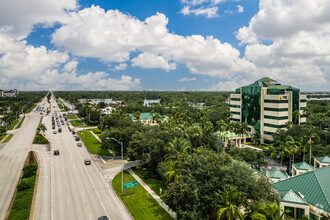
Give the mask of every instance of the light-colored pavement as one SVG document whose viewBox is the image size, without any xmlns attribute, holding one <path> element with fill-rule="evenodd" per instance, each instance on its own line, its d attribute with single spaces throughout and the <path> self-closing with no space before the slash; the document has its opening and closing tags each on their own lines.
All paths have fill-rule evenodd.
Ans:
<svg viewBox="0 0 330 220">
<path fill-rule="evenodd" d="M 176 219 L 176 213 L 172 210 L 166 204 L 151 188 L 137 175 L 136 175 L 134 171 L 130 169 L 128 169 L 129 172 L 147 191 L 158 203 L 163 209 L 167 212 L 175 219 Z"/>
<path fill-rule="evenodd" d="M 65 105 L 71 110 L 75 109 L 75 106 L 72 104 L 67 102 L 61 98 L 59 98 L 61 102 Z"/>
<path fill-rule="evenodd" d="M 50 202 L 51 209 L 49 218 L 45 216 L 45 219 L 96 219 L 100 216 L 106 215 L 113 219 L 131 219 L 129 214 L 104 178 L 93 160 L 91 160 L 91 165 L 85 165 L 83 160 L 92 158 L 85 147 L 77 147 L 77 142 L 69 131 L 66 125 L 62 125 L 62 132 L 57 134 L 53 134 L 51 118 L 52 113 L 44 118 L 44 122 L 47 128 L 46 135 L 52 146 L 52 150 L 59 150 L 61 155 L 55 156 L 51 153 L 49 158 L 50 168 L 46 168 L 47 173 L 41 173 L 45 180 L 44 183 L 40 182 L 37 200 L 36 219 L 44 219 L 42 214 L 43 210 L 40 206 L 43 202 L 41 201 L 43 197 L 48 198 L 44 194 L 50 193 Z M 45 187 L 47 178 L 51 179 L 51 183 L 50 187 Z M 52 106 L 56 106 L 54 100 L 52 100 Z M 55 110 L 59 111 L 58 107 L 51 110 Z M 46 157 L 40 160 L 48 160 Z"/>
<path fill-rule="evenodd" d="M 31 146 L 34 136 L 37 127 L 40 119 L 39 113 L 32 112 L 32 113 L 27 114 L 21 128 L 17 130 L 15 135 L 13 137 L 3 148 L 0 152 L 0 215 L 0 219 L 3 219 L 10 201 L 12 197 L 15 187 L 23 166 L 26 157 L 28 152 L 31 148 Z"/>
</svg>

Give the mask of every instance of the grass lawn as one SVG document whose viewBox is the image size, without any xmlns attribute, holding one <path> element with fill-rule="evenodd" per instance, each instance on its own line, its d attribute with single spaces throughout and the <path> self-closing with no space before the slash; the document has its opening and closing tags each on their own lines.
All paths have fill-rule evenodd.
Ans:
<svg viewBox="0 0 330 220">
<path fill-rule="evenodd" d="M 141 219 L 160 219 L 162 220 L 173 219 L 149 194 L 139 183 L 135 189 L 135 195 L 134 192 L 134 188 L 127 189 L 127 196 L 125 195 L 126 189 L 122 195 L 121 190 L 121 172 L 113 179 L 112 184 L 117 193 L 133 217 L 133 218 L 137 220 Z M 134 181 L 136 180 L 130 175 L 128 171 L 124 171 L 124 183 Z"/>
<path fill-rule="evenodd" d="M 74 127 L 84 127 L 85 125 L 79 120 L 72 120 L 71 123 Z"/>
<path fill-rule="evenodd" d="M 90 153 L 97 155 L 106 156 L 113 156 L 105 149 L 101 148 L 101 143 L 88 131 L 85 132 L 85 138 L 83 132 L 84 131 L 79 131 L 78 134 L 85 145 Z"/>
<path fill-rule="evenodd" d="M 77 116 L 75 114 L 71 114 L 66 116 L 68 117 L 66 118 L 71 119 L 77 119 Z"/>
<path fill-rule="evenodd" d="M 5 139 L 3 143 L 6 143 L 10 141 L 13 136 L 13 134 L 9 134 L 7 138 Z"/>
<path fill-rule="evenodd" d="M 15 127 L 19 120 L 19 119 L 15 120 L 10 124 L 10 127 L 9 125 L 7 130 L 11 130 Z"/>
<path fill-rule="evenodd" d="M 0 141 L 2 141 L 2 139 L 7 135 L 3 134 L 0 134 Z"/>
<path fill-rule="evenodd" d="M 147 178 L 149 179 L 144 178 L 143 173 L 144 171 L 135 167 L 133 167 L 132 170 L 148 185 L 158 196 L 162 197 L 162 195 L 160 193 L 160 188 L 162 188 L 164 194 L 164 190 L 166 187 L 164 182 L 160 180 L 153 178 Z"/>
<path fill-rule="evenodd" d="M 93 131 L 94 135 L 95 133 L 100 139 L 102 132 L 100 129 L 96 128 L 95 129 L 91 129 L 89 130 Z"/>
<path fill-rule="evenodd" d="M 35 139 L 34 140 L 34 144 L 48 144 L 49 142 L 44 136 L 39 133 L 36 133 Z"/>
<path fill-rule="evenodd" d="M 24 116 L 17 126 L 16 129 L 20 128 L 25 118 Z"/>
</svg>

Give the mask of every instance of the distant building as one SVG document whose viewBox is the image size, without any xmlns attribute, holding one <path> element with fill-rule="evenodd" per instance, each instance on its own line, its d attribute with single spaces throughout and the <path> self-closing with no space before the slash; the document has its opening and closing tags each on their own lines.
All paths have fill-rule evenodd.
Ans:
<svg viewBox="0 0 330 220">
<path fill-rule="evenodd" d="M 1 90 L 0 88 L 0 96 L 3 97 L 16 97 L 19 93 L 17 89 L 5 90 Z"/>
<path fill-rule="evenodd" d="M 266 176 L 268 176 L 272 181 L 273 182 L 277 182 L 283 180 L 290 178 L 289 177 L 287 173 L 281 170 L 276 169 L 274 170 L 266 170 Z"/>
<path fill-rule="evenodd" d="M 153 116 L 151 113 L 140 113 L 140 119 L 139 119 L 141 123 L 151 125 L 156 125 L 158 124 L 155 118 L 155 120 L 154 121 Z M 159 118 L 157 118 L 158 121 L 161 122 L 166 121 L 168 120 L 168 116 L 164 115 L 159 115 Z M 128 115 L 130 116 L 132 120 L 136 120 L 137 119 L 133 116 L 135 115 L 131 113 L 131 114 Z"/>
<path fill-rule="evenodd" d="M 259 132 L 261 137 L 261 143 L 264 143 L 264 140 L 272 140 L 272 135 L 279 129 L 286 129 L 286 122 L 291 121 L 295 122 L 298 124 L 302 124 L 306 123 L 306 115 L 303 114 L 303 111 L 306 107 L 306 95 L 301 95 L 300 90 L 289 85 L 281 85 L 274 80 L 267 77 L 260 79 L 249 85 L 240 87 L 236 89 L 235 93 L 230 94 L 230 105 L 231 121 L 247 122 L 249 124 L 250 132 L 251 133 Z M 293 114 L 298 111 L 299 115 Z"/>
<path fill-rule="evenodd" d="M 160 106 L 160 100 L 149 100 L 145 99 L 144 102 L 144 106 L 151 106 L 153 104 L 159 104 Z"/>
<path fill-rule="evenodd" d="M 312 166 L 305 162 L 297 162 L 299 163 L 294 163 L 292 166 L 292 176 L 300 175 L 301 174 L 311 171 L 315 170 L 314 169 Z"/>
<path fill-rule="evenodd" d="M 314 168 L 320 168 L 326 166 L 330 166 L 330 157 L 326 156 L 323 156 L 319 157 L 314 157 Z"/>
<path fill-rule="evenodd" d="M 107 107 L 102 109 L 101 108 L 101 113 L 105 115 L 107 115 L 112 114 L 115 110 L 115 108 L 111 107 Z"/>
<path fill-rule="evenodd" d="M 121 101 L 114 101 L 111 99 L 79 99 L 78 101 L 83 104 L 88 103 L 93 104 L 97 104 L 101 102 L 104 102 L 106 104 L 120 104 L 123 102 Z"/>
</svg>

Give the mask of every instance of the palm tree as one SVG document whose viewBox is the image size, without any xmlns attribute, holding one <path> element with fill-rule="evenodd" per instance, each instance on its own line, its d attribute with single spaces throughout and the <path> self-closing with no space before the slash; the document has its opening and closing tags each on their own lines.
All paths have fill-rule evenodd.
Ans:
<svg viewBox="0 0 330 220">
<path fill-rule="evenodd" d="M 295 110 L 292 114 L 292 116 L 294 120 L 294 124 L 298 124 L 298 121 L 300 114 L 298 110 Z"/>
<path fill-rule="evenodd" d="M 204 125 L 204 130 L 208 133 L 212 132 L 213 130 L 213 125 L 210 121 L 206 121 Z"/>
<path fill-rule="evenodd" d="M 177 181 L 179 178 L 179 165 L 178 161 L 170 161 L 166 164 L 165 169 L 165 176 L 167 181 L 173 181 L 171 180 Z"/>
<path fill-rule="evenodd" d="M 319 123 L 320 127 L 320 131 L 321 129 L 321 127 L 324 122 L 326 117 L 325 114 L 321 113 L 318 113 L 317 115 L 317 119 Z"/>
<path fill-rule="evenodd" d="M 289 135 L 286 139 L 286 144 L 289 149 L 290 163 L 291 161 L 291 155 L 293 158 L 292 164 L 294 164 L 294 158 L 295 154 L 299 148 L 300 145 L 301 147 L 301 143 L 297 141 L 296 141 L 290 136 Z M 292 166 L 291 164 L 291 168 L 292 170 Z"/>
<path fill-rule="evenodd" d="M 190 131 L 190 136 L 192 140 L 193 144 L 194 142 L 194 147 L 197 148 L 197 144 L 198 140 L 202 138 L 203 134 L 202 129 L 200 126 L 196 125 L 194 126 L 189 129 Z"/>
<path fill-rule="evenodd" d="M 275 203 L 271 203 L 273 204 L 264 204 L 257 209 L 251 216 L 252 220 L 280 220 L 284 219 L 284 215 L 287 213 L 283 211 L 281 215 L 281 210 L 279 206 Z"/>
<path fill-rule="evenodd" d="M 167 159 L 170 160 L 178 160 L 180 156 L 180 155 L 184 150 L 186 148 L 190 146 L 190 144 L 188 140 L 181 138 L 177 138 L 177 137 L 171 142 L 170 142 L 166 148 L 168 155 Z"/>
<path fill-rule="evenodd" d="M 259 144 L 260 143 L 261 135 L 259 131 L 256 131 L 253 135 L 253 141 L 255 145 Z"/>
<path fill-rule="evenodd" d="M 288 150 L 285 144 L 285 142 L 279 142 L 279 145 L 277 149 L 279 156 L 280 154 L 281 160 L 281 165 L 282 165 L 285 155 L 289 154 L 288 153 Z"/>
<path fill-rule="evenodd" d="M 39 132 L 42 131 L 40 132 L 45 133 L 46 130 L 47 132 L 47 129 L 44 123 L 41 123 L 39 126 Z"/>
<path fill-rule="evenodd" d="M 221 134 L 221 133 L 227 129 L 228 127 L 228 125 L 223 121 L 225 120 L 219 120 L 221 121 L 217 121 L 217 128 L 218 128 L 220 132 L 220 136 Z M 220 139 L 221 141 L 221 136 Z"/>
<path fill-rule="evenodd" d="M 240 140 L 242 139 L 244 135 L 247 135 L 248 128 L 248 124 L 245 122 L 241 123 L 239 123 L 239 127 L 238 129 L 240 136 Z M 241 144 L 241 141 L 240 142 Z"/>
<path fill-rule="evenodd" d="M 272 145 L 268 145 L 270 146 L 265 147 L 265 149 L 269 155 L 270 158 L 273 159 L 277 159 L 277 149 Z"/>
<path fill-rule="evenodd" d="M 140 118 L 141 114 L 138 110 L 137 112 L 134 112 L 133 115 L 136 121 L 140 121 Z"/>
<path fill-rule="evenodd" d="M 311 160 L 312 146 L 312 142 L 313 144 L 312 138 L 314 138 L 316 134 L 315 132 L 315 128 L 313 126 L 309 126 L 304 130 L 305 136 L 306 137 L 308 138 L 308 142 L 306 143 L 308 143 L 310 148 L 309 151 L 309 163 L 311 166 Z"/>
<path fill-rule="evenodd" d="M 311 115 L 312 113 L 310 108 L 308 107 L 307 107 L 303 110 L 303 114 L 307 116 L 306 117 L 312 116 Z"/>
<path fill-rule="evenodd" d="M 239 207 L 241 204 L 241 199 L 238 194 L 238 192 L 236 188 L 231 188 L 228 192 L 225 188 L 224 192 L 217 190 L 219 191 L 215 193 L 218 198 L 220 199 L 220 203 L 218 213 L 218 220 L 226 219 L 227 220 L 233 220 L 237 218 L 242 219 L 244 219 L 242 214 L 239 209 Z"/>
<path fill-rule="evenodd" d="M 286 128 L 288 129 L 292 127 L 293 126 L 293 122 L 291 121 L 287 121 L 285 124 Z"/>
</svg>

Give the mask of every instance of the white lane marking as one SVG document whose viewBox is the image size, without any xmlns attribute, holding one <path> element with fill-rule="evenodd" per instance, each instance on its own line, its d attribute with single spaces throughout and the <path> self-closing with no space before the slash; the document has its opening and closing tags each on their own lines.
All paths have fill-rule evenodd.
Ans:
<svg viewBox="0 0 330 220">
<path fill-rule="evenodd" d="M 89 219 L 92 220 L 90 213 L 89 215 Z"/>
<path fill-rule="evenodd" d="M 96 193 L 100 202 L 101 202 L 101 204 L 104 210 L 108 217 L 109 215 L 103 203 L 97 190 L 92 179 L 89 174 L 86 168 L 86 166 L 83 166 L 87 175 L 89 178 L 90 182 L 91 182 Z M 83 160 L 81 156 L 79 150 L 78 152 L 77 148 L 75 148 L 78 153 L 79 156 L 82 162 L 83 162 Z"/>
<path fill-rule="evenodd" d="M 100 158 L 103 162 L 105 164 L 106 163 L 104 159 L 100 156 Z"/>
</svg>

